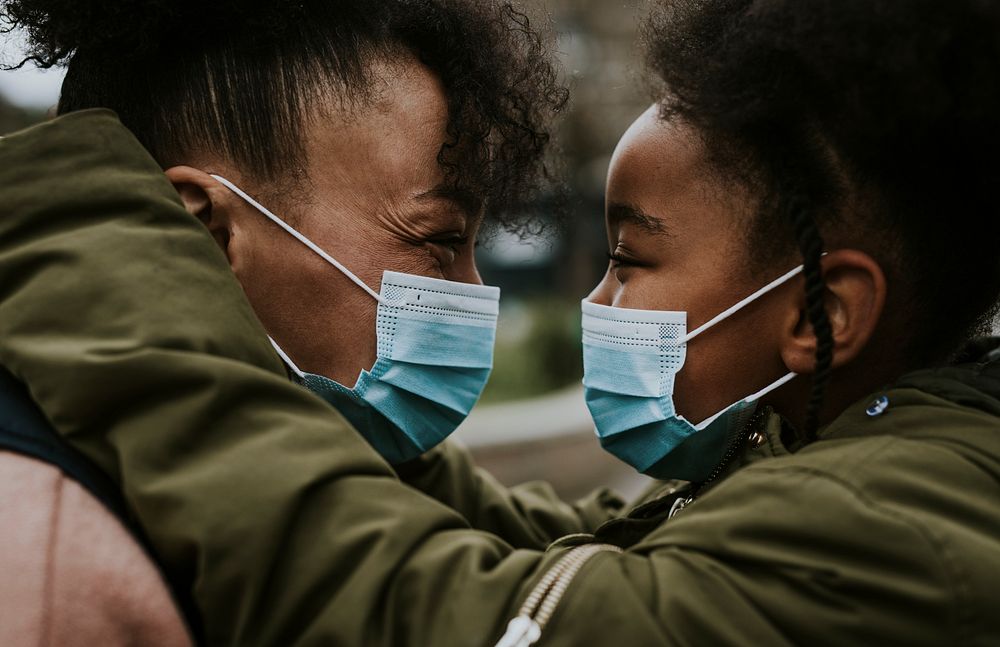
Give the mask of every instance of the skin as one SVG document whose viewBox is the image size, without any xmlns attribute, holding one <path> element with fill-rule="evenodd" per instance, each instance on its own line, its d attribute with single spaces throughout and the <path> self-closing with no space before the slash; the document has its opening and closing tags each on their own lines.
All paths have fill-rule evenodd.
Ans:
<svg viewBox="0 0 1000 647">
<path fill-rule="evenodd" d="M 304 182 L 290 180 L 287 187 L 257 186 L 232 165 L 201 150 L 189 162 L 166 170 L 188 210 L 206 224 L 224 252 L 266 330 L 303 371 L 324 375 L 352 387 L 362 369 L 370 369 L 376 359 L 375 300 L 346 277 L 214 179 L 212 173 L 227 178 L 284 219 L 378 292 L 384 269 L 470 283 L 481 283 L 472 254 L 483 211 L 474 198 L 447 189 L 437 156 L 446 140 L 448 114 L 446 94 L 437 76 L 413 58 L 378 66 L 379 92 L 375 100 L 348 115 L 334 99 L 307 123 L 303 134 L 306 145 Z"/>
<path fill-rule="evenodd" d="M 638 118 L 621 140 L 612 159 L 608 180 L 606 221 L 611 259 L 606 275 L 587 299 L 598 304 L 635 309 L 688 311 L 688 331 L 695 328 L 802 263 L 795 254 L 762 274 L 752 272 L 746 233 L 753 215 L 753 202 L 744 190 L 724 181 L 710 169 L 702 142 L 687 126 L 663 120 L 655 105 Z M 804 280 L 800 275 L 689 342 L 685 365 L 676 378 L 675 401 L 679 413 L 695 424 L 742 398 L 759 391 L 791 371 L 808 377 L 814 371 L 815 341 L 805 308 Z M 825 297 L 834 335 L 834 376 L 828 389 L 822 422 L 828 422 L 849 404 L 879 388 L 899 368 L 899 362 L 875 343 L 882 338 L 887 290 L 884 272 L 868 250 L 853 248 L 849 240 L 827 237 L 829 250 L 823 261 L 827 289 Z M 807 377 L 800 377 L 763 399 L 797 427 L 804 420 L 810 385 Z"/>
</svg>

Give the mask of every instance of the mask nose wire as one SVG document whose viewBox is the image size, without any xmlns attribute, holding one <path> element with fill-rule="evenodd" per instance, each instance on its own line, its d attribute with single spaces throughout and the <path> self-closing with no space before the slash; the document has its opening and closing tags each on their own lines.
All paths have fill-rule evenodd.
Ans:
<svg viewBox="0 0 1000 647">
<path fill-rule="evenodd" d="M 804 271 L 804 266 L 800 265 L 742 300 L 686 335 L 676 340 L 673 345 L 681 345 L 685 344 L 717 324 L 732 316 L 761 297 L 779 287 Z"/>
<path fill-rule="evenodd" d="M 211 176 L 260 212 L 338 270 L 354 283 L 361 288 L 379 303 L 389 306 L 395 306 L 400 304 L 390 302 L 354 274 L 338 261 L 328 254 L 308 238 L 289 225 L 233 183 L 221 176 L 213 174 Z"/>
</svg>

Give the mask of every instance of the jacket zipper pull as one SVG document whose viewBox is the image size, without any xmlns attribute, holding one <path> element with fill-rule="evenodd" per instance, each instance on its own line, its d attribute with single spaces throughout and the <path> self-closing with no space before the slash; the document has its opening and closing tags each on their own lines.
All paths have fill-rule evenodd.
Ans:
<svg viewBox="0 0 1000 647">
<path fill-rule="evenodd" d="M 598 553 L 608 551 L 619 553 L 623 552 L 620 547 L 606 544 L 584 544 L 571 549 L 548 570 L 525 601 L 517 615 L 509 622 L 506 633 L 494 647 L 529 647 L 539 640 L 542 632 L 572 581 L 583 566 Z"/>
<path fill-rule="evenodd" d="M 668 514 L 668 520 L 671 519 L 689 505 L 695 497 L 689 496 L 685 498 L 679 498 L 675 500 Z"/>
<path fill-rule="evenodd" d="M 496 645 L 496 647 L 529 647 L 539 639 L 541 635 L 541 627 L 531 618 L 524 615 L 519 615 L 511 620 L 504 635 Z"/>
<path fill-rule="evenodd" d="M 758 409 L 744 427 L 742 432 L 743 436 L 743 442 L 732 442 L 726 452 L 721 461 L 706 480 L 694 485 L 687 498 L 679 498 L 674 501 L 668 514 L 667 520 L 671 519 L 691 504 L 704 488 L 716 481 L 719 477 L 730 465 L 735 458 L 740 449 L 744 448 L 746 443 L 753 433 L 762 433 L 756 431 L 758 426 L 766 417 L 766 409 Z"/>
</svg>

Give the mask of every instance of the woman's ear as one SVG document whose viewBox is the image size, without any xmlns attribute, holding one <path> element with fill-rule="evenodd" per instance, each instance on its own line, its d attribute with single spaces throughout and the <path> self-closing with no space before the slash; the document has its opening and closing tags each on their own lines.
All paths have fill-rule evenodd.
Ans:
<svg viewBox="0 0 1000 647">
<path fill-rule="evenodd" d="M 848 364 L 855 359 L 872 339 L 882 315 L 886 299 L 887 289 L 885 275 L 878 263 L 869 255 L 861 251 L 845 249 L 828 253 L 822 260 L 825 288 L 824 297 L 834 342 L 832 364 L 834 368 Z M 797 302 L 789 309 L 783 334 L 782 359 L 790 371 L 801 374 L 814 373 L 817 342 L 807 314 L 804 290 L 799 289 Z"/>
<path fill-rule="evenodd" d="M 179 194 L 186 210 L 201 221 L 206 227 L 224 253 L 229 257 L 229 247 L 232 231 L 232 211 L 229 192 L 207 173 L 187 166 L 175 166 L 166 170 L 165 174 Z"/>
</svg>

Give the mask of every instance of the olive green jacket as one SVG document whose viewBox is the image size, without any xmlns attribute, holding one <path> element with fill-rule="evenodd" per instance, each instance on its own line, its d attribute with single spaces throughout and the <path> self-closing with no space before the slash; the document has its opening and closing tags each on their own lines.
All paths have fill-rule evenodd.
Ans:
<svg viewBox="0 0 1000 647">
<path fill-rule="evenodd" d="M 547 618 L 538 645 L 998 645 L 1000 636 L 1000 360 L 995 351 L 968 365 L 915 373 L 883 392 L 890 404 L 882 415 L 867 416 L 865 401 L 849 408 L 811 445 L 793 452 L 782 443 L 780 419 L 770 415 L 732 473 L 670 520 L 667 513 L 677 496 L 665 493 L 594 528 L 618 506 L 611 496 L 572 509 L 547 496 L 512 495 L 445 452 L 407 469 L 431 497 L 404 483 L 327 404 L 289 382 L 215 242 L 187 212 L 157 166 L 110 112 L 98 111 L 71 115 L 0 140 L 0 362 L 23 380 L 58 430 L 118 481 L 165 569 L 190 587 L 201 611 L 205 640 L 212 645 L 494 645 L 529 596 L 528 615 Z M 531 597 L 532 589 L 568 554 L 547 593 Z M 572 549 L 596 542 L 621 546 L 624 552 Z M 540 550 L 548 540 L 570 530 L 579 532 Z"/>
</svg>

